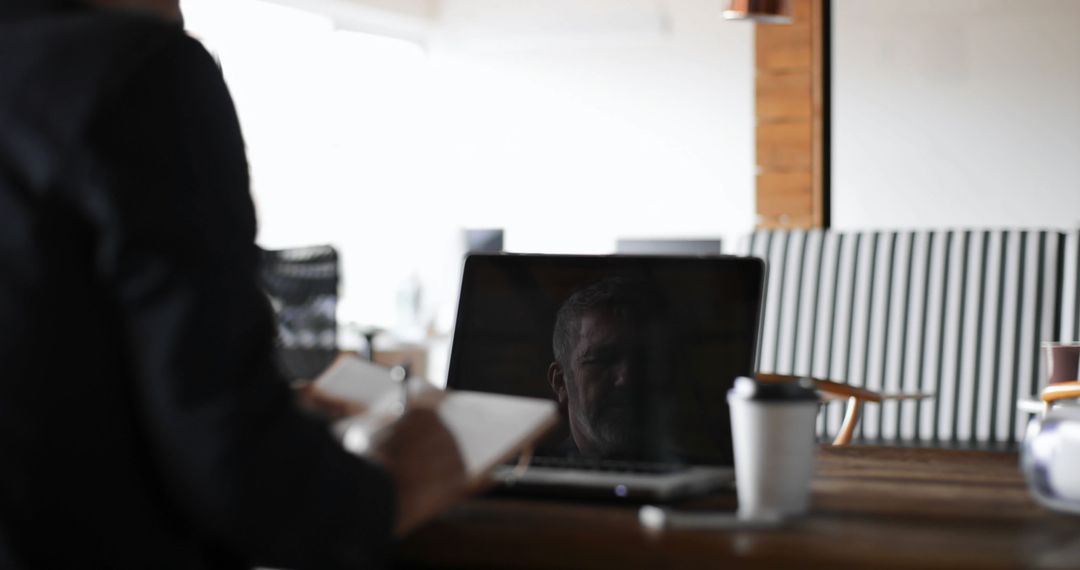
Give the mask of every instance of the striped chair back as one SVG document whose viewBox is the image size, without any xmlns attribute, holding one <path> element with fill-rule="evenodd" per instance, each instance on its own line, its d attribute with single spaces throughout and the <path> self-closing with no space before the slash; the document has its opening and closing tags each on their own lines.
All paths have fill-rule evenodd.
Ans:
<svg viewBox="0 0 1080 570">
<path fill-rule="evenodd" d="M 1013 443 L 1021 436 L 1025 418 L 1015 410 L 1017 397 L 1037 394 L 1043 366 L 1039 353 L 1040 341 L 1057 339 L 1063 326 L 1061 274 L 1066 248 L 1065 234 L 1051 231 L 1007 230 L 873 231 L 859 232 L 760 230 L 741 241 L 741 252 L 767 260 L 768 279 L 758 360 L 758 371 L 818 376 L 882 391 L 932 392 L 935 397 L 921 401 L 893 401 L 866 407 L 856 438 L 881 443 L 930 443 L 935 445 Z M 819 416 L 818 435 L 833 438 L 842 423 L 843 403 L 829 405 Z"/>
<path fill-rule="evenodd" d="M 1069 233 L 1066 239 L 1062 284 L 1063 294 L 1060 339 L 1063 341 L 1080 342 L 1080 228 Z"/>
</svg>

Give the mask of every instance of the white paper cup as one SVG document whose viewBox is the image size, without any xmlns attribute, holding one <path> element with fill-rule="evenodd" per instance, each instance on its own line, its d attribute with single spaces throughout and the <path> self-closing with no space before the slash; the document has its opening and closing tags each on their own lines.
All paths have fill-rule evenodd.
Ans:
<svg viewBox="0 0 1080 570">
<path fill-rule="evenodd" d="M 798 391 L 809 389 L 795 385 L 790 390 L 774 390 L 747 378 L 739 378 L 728 396 L 732 426 L 739 517 L 747 519 L 773 519 L 801 515 L 808 511 L 811 485 L 814 473 L 816 448 L 815 421 L 819 406 L 817 398 Z"/>
</svg>

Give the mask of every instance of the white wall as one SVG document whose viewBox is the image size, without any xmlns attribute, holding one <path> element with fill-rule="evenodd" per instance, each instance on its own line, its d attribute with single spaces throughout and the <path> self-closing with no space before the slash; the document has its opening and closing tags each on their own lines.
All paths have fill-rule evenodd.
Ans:
<svg viewBox="0 0 1080 570">
<path fill-rule="evenodd" d="M 1080 225 L 1080 1 L 1059 0 L 834 0 L 833 221 L 836 228 L 994 226 L 1073 227 Z"/>
<path fill-rule="evenodd" d="M 447 169 L 443 178 L 461 200 L 476 200 L 457 214 L 466 226 L 507 226 L 507 249 L 518 251 L 608 253 L 619 235 L 671 236 L 734 235 L 750 228 L 753 220 L 753 132 L 752 27 L 723 21 L 716 3 L 710 0 L 618 0 L 622 24 L 612 30 L 603 28 L 604 12 L 594 8 L 613 5 L 612 0 L 570 0 L 579 6 L 595 5 L 574 18 L 563 5 L 564 21 L 553 22 L 543 17 L 557 2 L 542 11 L 536 1 L 448 0 L 443 3 L 444 37 L 433 49 L 441 79 L 440 113 Z M 530 17 L 514 17 L 519 9 Z M 650 8 L 660 13 L 649 19 Z"/>
<path fill-rule="evenodd" d="M 236 102 L 247 141 L 260 222 L 259 242 L 269 247 L 332 242 L 345 254 L 342 319 L 389 326 L 397 324 L 396 299 L 411 274 L 419 278 L 427 294 L 425 320 L 438 313 L 445 331 L 447 299 L 453 297 L 461 249 L 455 238 L 462 227 L 504 227 L 510 251 L 610 253 L 618 236 L 734 236 L 751 228 L 753 217 L 753 133 L 752 26 L 723 21 L 715 0 L 445 0 L 439 3 L 431 36 L 422 45 L 335 30 L 329 20 L 290 7 L 251 0 L 184 0 L 189 27 L 217 52 Z"/>
</svg>

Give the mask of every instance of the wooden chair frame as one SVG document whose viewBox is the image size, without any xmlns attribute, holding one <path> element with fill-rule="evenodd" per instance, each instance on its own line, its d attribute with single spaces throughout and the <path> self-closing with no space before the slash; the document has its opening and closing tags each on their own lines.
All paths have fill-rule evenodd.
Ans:
<svg viewBox="0 0 1080 570">
<path fill-rule="evenodd" d="M 845 446 L 851 443 L 856 427 L 861 416 L 862 407 L 864 402 L 880 403 L 887 400 L 904 400 L 929 398 L 931 394 L 917 393 L 884 394 L 863 388 L 829 380 L 791 375 L 785 375 L 766 373 L 759 373 L 756 377 L 759 382 L 794 382 L 805 378 L 812 381 L 816 390 L 821 394 L 823 400 L 828 401 L 843 399 L 847 400 L 845 415 L 840 429 L 832 443 L 833 446 Z M 1080 381 L 1075 389 L 1080 396 Z"/>
<path fill-rule="evenodd" d="M 1080 398 L 1080 381 L 1066 381 L 1052 384 L 1043 389 L 1040 397 L 1043 402 L 1045 407 L 1044 411 L 1049 411 L 1052 404 L 1060 400 Z"/>
</svg>

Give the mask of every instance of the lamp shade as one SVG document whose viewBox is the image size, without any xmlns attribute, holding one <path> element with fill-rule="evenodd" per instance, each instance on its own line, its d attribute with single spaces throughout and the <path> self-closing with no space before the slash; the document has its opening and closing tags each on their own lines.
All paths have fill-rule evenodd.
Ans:
<svg viewBox="0 0 1080 570">
<path fill-rule="evenodd" d="M 725 0 L 726 7 L 722 14 L 724 18 L 732 20 L 750 20 L 761 23 L 778 24 L 787 24 L 792 22 L 790 0 Z"/>
</svg>

